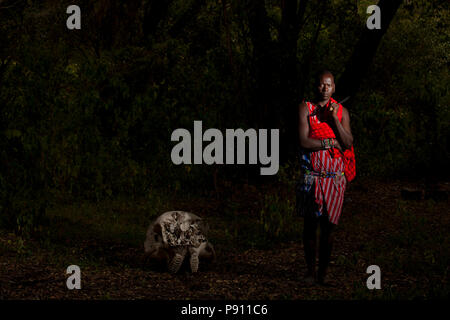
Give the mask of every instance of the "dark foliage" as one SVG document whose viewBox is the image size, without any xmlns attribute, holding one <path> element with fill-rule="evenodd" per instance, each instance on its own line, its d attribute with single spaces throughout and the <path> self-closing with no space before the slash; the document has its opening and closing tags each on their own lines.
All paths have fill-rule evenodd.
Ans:
<svg viewBox="0 0 450 320">
<path fill-rule="evenodd" d="M 244 166 L 174 166 L 170 160 L 171 134 L 177 127 L 193 130 L 193 120 L 202 120 L 204 128 L 280 128 L 282 162 L 295 161 L 297 106 L 302 99 L 309 99 L 314 89 L 311 75 L 325 66 L 335 73 L 338 82 L 336 96 L 351 92 L 353 100 L 349 107 L 357 156 L 358 176 L 423 176 L 448 177 L 449 94 L 448 90 L 449 10 L 447 1 L 416 1 L 402 5 L 397 1 L 389 2 L 382 32 L 370 34 L 365 29 L 366 5 L 347 0 L 307 1 L 197 1 L 78 1 L 82 11 L 82 29 L 70 31 L 65 26 L 68 1 L 5 1 L 0 1 L 0 124 L 1 164 L 0 179 L 1 223 L 6 226 L 30 232 L 41 219 L 50 202 L 63 199 L 106 199 L 123 195 L 133 197 L 146 195 L 156 188 L 175 193 L 188 190 L 193 193 L 217 189 L 217 180 L 237 181 L 258 176 L 257 170 Z"/>
</svg>

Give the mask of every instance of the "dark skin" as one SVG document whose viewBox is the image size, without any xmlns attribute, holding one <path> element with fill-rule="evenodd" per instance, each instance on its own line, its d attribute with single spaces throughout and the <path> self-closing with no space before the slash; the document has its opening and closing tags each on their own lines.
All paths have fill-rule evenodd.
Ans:
<svg viewBox="0 0 450 320">
<path fill-rule="evenodd" d="M 317 96 L 314 102 L 315 105 L 318 105 L 322 108 L 318 116 L 322 119 L 326 119 L 327 122 L 333 130 L 337 138 L 337 142 L 335 147 L 341 151 L 351 148 L 353 141 L 350 125 L 350 117 L 347 109 L 342 106 L 342 122 L 340 122 L 337 115 L 340 107 L 337 103 L 330 103 L 329 108 L 324 108 L 327 104 L 335 90 L 334 78 L 332 74 L 326 73 L 320 77 L 317 89 Z M 300 144 L 302 148 L 307 149 L 311 151 L 315 151 L 324 149 L 320 139 L 314 139 L 309 137 L 309 127 L 308 116 L 309 114 L 307 104 L 304 102 L 299 105 L 299 132 Z"/>
<path fill-rule="evenodd" d="M 307 263 L 307 267 L 306 282 L 310 283 L 315 280 L 322 285 L 327 285 L 324 279 L 330 259 L 333 242 L 333 236 L 332 232 L 334 225 L 329 221 L 325 213 L 320 218 L 312 217 L 305 217 L 303 240 L 304 242 L 305 259 Z M 321 107 L 320 111 L 317 115 L 321 121 L 325 121 L 329 124 L 336 136 L 336 142 L 335 147 L 341 151 L 351 148 L 353 141 L 353 137 L 351 131 L 349 114 L 346 108 L 342 107 L 342 122 L 338 118 L 338 113 L 340 106 L 335 103 L 331 103 L 327 108 L 326 106 L 335 90 L 334 77 L 329 73 L 323 73 L 319 79 L 317 89 L 317 96 L 313 104 Z M 299 107 L 299 135 L 301 147 L 308 150 L 315 151 L 325 149 L 322 145 L 321 140 L 310 138 L 309 133 L 310 128 L 308 119 L 309 113 L 308 107 L 306 103 L 302 103 Z M 319 224 L 321 231 L 319 250 L 319 268 L 316 274 L 316 231 Z"/>
</svg>

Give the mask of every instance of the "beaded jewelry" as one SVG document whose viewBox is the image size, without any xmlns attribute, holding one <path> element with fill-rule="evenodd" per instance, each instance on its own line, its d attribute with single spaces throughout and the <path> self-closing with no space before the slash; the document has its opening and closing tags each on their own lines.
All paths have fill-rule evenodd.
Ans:
<svg viewBox="0 0 450 320">
<path fill-rule="evenodd" d="M 332 138 L 328 139 L 325 139 L 321 140 L 322 146 L 324 149 L 328 149 L 333 148 L 336 144 L 335 142 L 336 140 Z"/>
</svg>

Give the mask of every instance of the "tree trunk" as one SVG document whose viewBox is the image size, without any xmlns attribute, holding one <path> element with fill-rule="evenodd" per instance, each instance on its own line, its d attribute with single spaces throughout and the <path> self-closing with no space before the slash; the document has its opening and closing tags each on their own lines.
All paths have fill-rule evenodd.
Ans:
<svg viewBox="0 0 450 320">
<path fill-rule="evenodd" d="M 252 66 L 255 79 L 255 89 L 252 94 L 252 109 L 249 114 L 250 125 L 260 127 L 269 127 L 273 125 L 274 116 L 274 97 L 277 90 L 277 81 L 276 76 L 277 60 L 275 52 L 275 47 L 272 42 L 269 30 L 269 22 L 264 4 L 264 1 L 256 0 L 250 0 L 246 3 L 247 8 L 249 28 L 253 46 L 252 56 L 253 60 Z"/>
<path fill-rule="evenodd" d="M 301 0 L 297 9 L 297 1 L 286 1 L 282 0 L 282 18 L 278 46 L 280 50 L 280 88 L 277 109 L 279 109 L 280 117 L 278 124 L 280 131 L 281 144 L 280 147 L 280 158 L 282 164 L 292 155 L 290 154 L 295 154 L 297 138 L 297 107 L 300 102 L 299 91 L 299 71 L 297 55 L 297 42 L 300 29 L 308 0 Z"/>
<path fill-rule="evenodd" d="M 278 41 L 274 42 L 271 38 L 269 28 L 269 22 L 263 0 L 248 0 L 247 7 L 249 26 L 253 47 L 254 74 L 256 82 L 256 89 L 254 93 L 254 108 L 250 114 L 257 125 L 267 128 L 279 128 L 281 141 L 280 148 L 281 161 L 288 159 L 289 155 L 294 153 L 297 140 L 297 108 L 300 101 L 299 92 L 299 71 L 297 55 L 297 43 L 299 32 L 302 26 L 308 0 L 296 1 L 281 1 L 282 17 Z"/>
<path fill-rule="evenodd" d="M 380 0 L 378 4 L 381 11 L 381 29 L 377 29 L 369 30 L 366 26 L 356 46 L 350 59 L 347 63 L 345 70 L 336 87 L 336 95 L 341 99 L 349 96 L 354 97 L 358 90 L 360 85 L 370 66 L 383 36 L 386 32 L 390 24 L 394 17 L 397 10 L 401 4 L 403 0 Z"/>
</svg>

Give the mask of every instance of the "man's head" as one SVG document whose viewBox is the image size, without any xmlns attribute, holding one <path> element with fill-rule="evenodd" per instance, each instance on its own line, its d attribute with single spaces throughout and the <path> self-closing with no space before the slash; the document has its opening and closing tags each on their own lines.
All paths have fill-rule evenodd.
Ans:
<svg viewBox="0 0 450 320">
<path fill-rule="evenodd" d="M 335 88 L 334 77 L 331 72 L 327 70 L 322 70 L 324 71 L 319 72 L 316 79 L 316 85 L 318 97 L 321 100 L 329 100 L 335 91 Z"/>
</svg>

